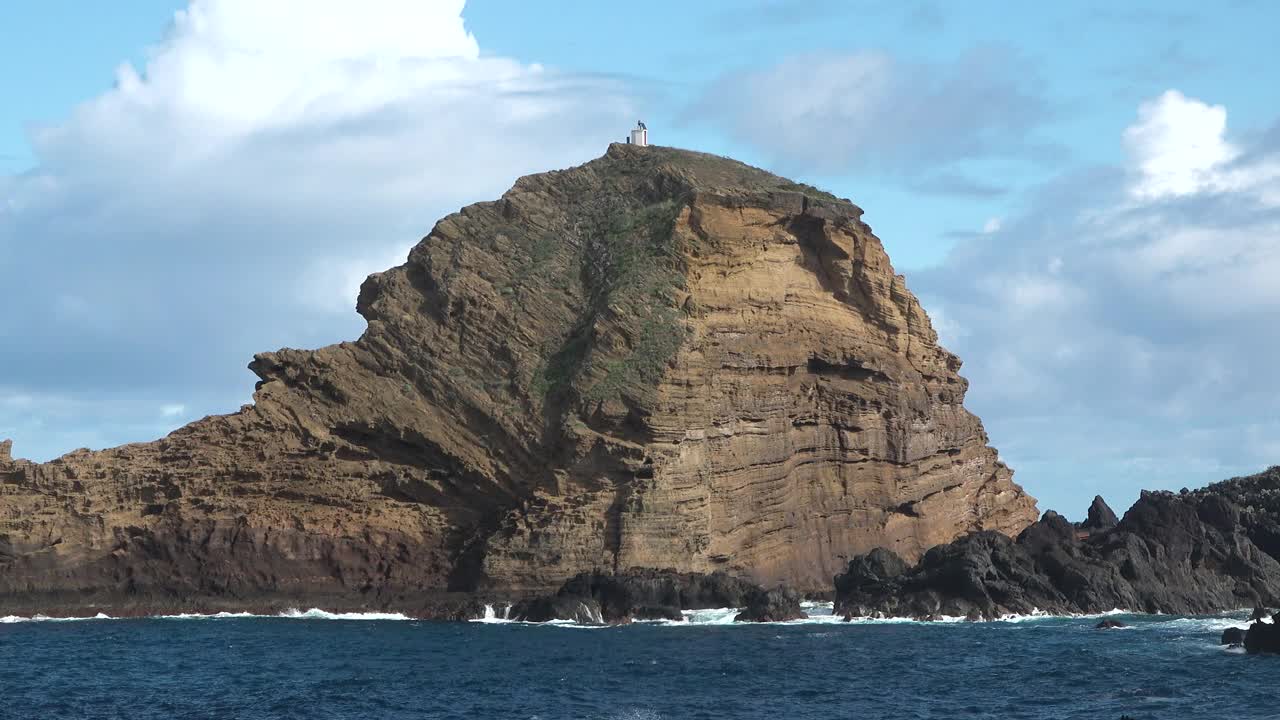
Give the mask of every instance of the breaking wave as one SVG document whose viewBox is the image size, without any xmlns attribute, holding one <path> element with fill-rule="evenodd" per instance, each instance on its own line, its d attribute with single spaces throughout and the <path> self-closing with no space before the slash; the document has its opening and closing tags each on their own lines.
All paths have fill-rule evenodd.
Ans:
<svg viewBox="0 0 1280 720">
<path fill-rule="evenodd" d="M 313 608 L 305 611 L 294 609 L 287 610 L 281 613 L 277 617 L 308 620 L 318 620 L 397 621 L 411 620 L 412 618 L 400 613 L 379 613 L 375 612 L 363 613 L 335 613 Z"/>
<path fill-rule="evenodd" d="M 658 620 L 636 621 L 637 625 L 672 627 L 736 626 L 743 627 L 766 625 L 839 625 L 846 626 L 892 624 L 946 624 L 969 623 L 966 618 L 958 616 L 942 616 L 928 621 L 907 617 L 853 617 L 848 620 L 834 613 L 833 602 L 803 602 L 801 607 L 809 617 L 805 619 L 766 623 L 737 623 L 734 618 L 741 612 L 741 608 L 719 608 L 682 611 L 683 620 Z M 1220 632 L 1226 628 L 1247 625 L 1243 611 L 1235 611 L 1214 616 L 1168 618 L 1164 616 L 1136 614 L 1126 610 L 1114 609 L 1106 612 L 1075 615 L 1059 615 L 1037 611 L 1029 614 L 1009 615 L 987 622 L 1013 624 L 1090 620 L 1120 616 L 1131 616 L 1134 622 L 1145 626 L 1184 633 L 1199 633 Z M 513 620 L 509 618 L 509 606 L 484 605 L 483 617 L 471 619 L 473 623 L 527 625 L 581 628 L 600 628 L 599 624 L 580 624 L 566 619 L 540 623 Z"/>
<path fill-rule="evenodd" d="M 51 617 L 38 614 L 31 617 L 25 617 L 12 615 L 0 617 L 0 624 L 8 624 L 24 622 L 71 622 L 82 621 L 105 620 L 116 619 L 102 613 L 96 615 L 91 617 Z"/>
<path fill-rule="evenodd" d="M 968 622 L 964 617 L 945 616 L 926 621 L 905 617 L 855 617 L 848 620 L 834 613 L 832 602 L 804 602 L 801 607 L 809 617 L 805 619 L 767 623 L 738 623 L 734 620 L 742 608 L 719 608 L 682 611 L 683 620 L 658 620 L 636 621 L 637 625 L 685 628 L 719 626 L 810 625 L 945 624 Z M 1219 633 L 1229 628 L 1249 626 L 1247 611 L 1233 611 L 1211 616 L 1176 617 L 1136 614 L 1117 609 L 1106 612 L 1082 615 L 1056 615 L 1040 612 L 1023 615 L 1009 615 L 990 622 L 1015 624 L 1095 619 L 1116 616 L 1128 616 L 1135 625 L 1175 635 L 1187 635 Z M 149 616 L 150 619 L 173 620 L 267 619 L 362 621 L 405 621 L 414 619 L 401 613 L 375 612 L 332 612 L 314 608 L 303 610 L 294 608 L 275 614 L 259 614 L 247 612 L 189 613 Z M 587 625 L 564 619 L 538 623 L 509 619 L 510 605 L 484 605 L 483 616 L 471 619 L 471 623 L 551 626 L 580 629 L 597 629 L 609 626 L 598 621 Z M 90 617 L 54 617 L 38 614 L 29 617 L 13 615 L 0 616 L 0 624 L 43 622 L 51 623 L 122 620 L 140 618 L 121 618 L 99 613 Z"/>
<path fill-rule="evenodd" d="M 305 610 L 289 609 L 275 615 L 259 614 L 244 612 L 221 612 L 209 614 L 191 613 L 151 616 L 143 618 L 127 618 L 113 617 L 103 613 L 90 617 L 50 617 L 39 614 L 29 617 L 12 615 L 0 617 L 0 624 L 35 622 L 75 622 L 138 619 L 187 620 L 244 619 L 250 618 L 271 619 L 366 621 L 392 621 L 411 620 L 412 618 L 400 613 L 358 613 L 344 612 L 334 613 L 315 608 Z"/>
</svg>

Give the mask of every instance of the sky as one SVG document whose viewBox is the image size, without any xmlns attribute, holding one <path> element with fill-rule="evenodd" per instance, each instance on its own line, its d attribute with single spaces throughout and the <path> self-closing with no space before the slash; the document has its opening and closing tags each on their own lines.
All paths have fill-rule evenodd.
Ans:
<svg viewBox="0 0 1280 720">
<path fill-rule="evenodd" d="M 13 438 L 15 455 L 45 461 L 70 450 L 152 439 L 204 415 L 233 411 L 250 400 L 255 379 L 245 366 L 255 352 L 351 340 L 364 329 L 353 302 L 364 275 L 397 264 L 437 218 L 471 202 L 498 197 L 519 175 L 586 162 L 643 118 L 654 142 L 724 154 L 824 188 L 857 203 L 972 383 L 967 403 L 1039 506 L 1079 518 L 1095 493 L 1126 508 L 1142 489 L 1191 487 L 1280 464 L 1280 186 L 1280 52 L 1272 41 L 1280 6 L 1259 1 L 1018 4 L 867 0 L 756 0 L 626 3 L 493 0 L 138 0 L 123 4 L 52 1 L 0 5 L 0 305 L 0 436 Z"/>
</svg>

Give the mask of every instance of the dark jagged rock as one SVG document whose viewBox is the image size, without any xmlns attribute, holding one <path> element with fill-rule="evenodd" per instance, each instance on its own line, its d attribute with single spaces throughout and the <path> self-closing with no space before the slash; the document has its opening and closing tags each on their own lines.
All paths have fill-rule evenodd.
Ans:
<svg viewBox="0 0 1280 720">
<path fill-rule="evenodd" d="M 898 579 L 909 571 L 908 564 L 892 551 L 882 548 L 877 548 L 866 554 L 856 557 L 851 561 L 846 572 L 834 578 L 836 612 L 851 616 L 868 616 L 893 615 L 893 608 L 872 607 L 878 600 L 896 597 L 900 591 Z"/>
<path fill-rule="evenodd" d="M 554 595 L 525 599 L 513 605 L 510 618 L 534 622 L 554 620 L 575 620 L 590 616 L 589 622 L 619 624 L 640 620 L 683 620 L 682 610 L 691 610 L 747 606 L 769 593 L 759 586 L 723 573 L 682 573 L 671 570 L 638 569 L 622 574 L 582 573 L 565 582 Z"/>
<path fill-rule="evenodd" d="M 604 622 L 599 604 L 593 598 L 576 596 L 565 594 L 519 601 L 510 608 L 509 619 L 528 622 L 548 622 L 558 620 L 572 621 L 581 624 L 603 624 Z"/>
<path fill-rule="evenodd" d="M 735 617 L 735 622 L 783 622 L 807 618 L 808 616 L 801 608 L 801 595 L 793 590 L 785 588 L 778 588 L 753 594 L 744 610 Z"/>
<path fill-rule="evenodd" d="M 1253 611 L 1250 617 L 1250 622 L 1255 622 L 1264 621 L 1272 617 L 1271 611 L 1262 607 L 1256 607 Z"/>
<path fill-rule="evenodd" d="M 1119 629 L 1128 627 L 1126 624 L 1118 621 L 1110 620 L 1104 620 L 1095 625 L 1095 629 Z"/>
<path fill-rule="evenodd" d="M 588 573 L 578 575 L 566 582 L 558 592 L 563 595 L 591 598 L 599 604 L 604 621 L 613 623 L 650 619 L 684 619 L 680 610 L 691 610 L 743 606 L 763 589 L 750 582 L 721 573 L 680 573 L 669 570 L 638 569 L 619 575 Z"/>
<path fill-rule="evenodd" d="M 1249 628 L 1244 640 L 1244 644 L 1246 651 L 1252 654 L 1259 653 L 1269 653 L 1273 654 L 1280 653 L 1280 625 L 1273 623 L 1254 622 Z"/>
<path fill-rule="evenodd" d="M 892 615 L 926 618 L 940 615 L 989 618 L 1040 611 L 1055 613 L 1098 613 L 1115 609 L 1173 614 L 1207 613 L 1258 605 L 1275 605 L 1280 596 L 1280 468 L 1273 468 L 1259 475 L 1228 481 L 1183 494 L 1146 491 L 1115 527 L 1080 538 L 1072 525 L 1051 510 L 1014 540 L 997 533 L 975 533 L 929 550 L 915 566 L 904 570 L 901 561 L 882 550 L 852 559 L 845 574 L 836 577 L 836 609 L 847 616 Z"/>
<path fill-rule="evenodd" d="M 1088 510 L 1087 518 L 1081 527 L 1092 532 L 1109 529 L 1117 525 L 1119 520 L 1112 509 L 1111 509 L 1100 495 L 1094 498 Z"/>
<path fill-rule="evenodd" d="M 1247 632 L 1247 628 L 1228 628 L 1223 631 L 1220 641 L 1220 645 L 1239 645 L 1244 643 Z"/>
</svg>

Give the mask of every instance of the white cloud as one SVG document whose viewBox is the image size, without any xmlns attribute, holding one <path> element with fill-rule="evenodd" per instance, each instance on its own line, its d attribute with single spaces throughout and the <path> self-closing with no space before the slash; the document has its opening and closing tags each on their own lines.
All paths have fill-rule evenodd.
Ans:
<svg viewBox="0 0 1280 720">
<path fill-rule="evenodd" d="M 1138 109 L 1139 121 L 1124 131 L 1124 144 L 1141 176 L 1132 191 L 1136 196 L 1147 199 L 1194 194 L 1212 185 L 1214 172 L 1240 155 L 1238 150 L 1225 140 L 1227 113 L 1225 107 L 1218 105 L 1211 106 L 1198 100 L 1189 98 L 1176 90 L 1168 90 L 1156 99 L 1143 103 Z"/>
<path fill-rule="evenodd" d="M 231 411 L 247 399 L 254 378 L 243 368 L 253 353 L 285 345 L 311 346 L 356 336 L 364 323 L 354 314 L 355 292 L 364 274 L 398 263 L 436 219 L 466 203 L 495 198 L 521 174 L 568 166 L 596 156 L 637 116 L 628 88 L 606 78 L 576 75 L 485 53 L 464 25 L 459 0 L 376 0 L 358 4 L 337 0 L 193 0 L 140 70 L 123 65 L 115 88 L 80 105 L 67 119 L 34 132 L 35 170 L 20 176 L 0 176 L 0 265 L 8 274 L 0 295 L 11 321 L 0 327 L 0 361 L 8 382 L 32 392 L 82 398 L 104 388 L 142 398 L 183 396 L 190 412 Z M 17 419 L 20 445 L 39 458 L 70 447 L 56 432 L 34 432 L 39 413 Z M 111 427 L 150 430 L 159 402 L 138 400 L 115 410 L 132 415 Z M 92 435 L 113 442 L 143 438 L 95 431 Z"/>
<path fill-rule="evenodd" d="M 991 217 L 984 224 L 982 230 L 983 234 L 990 234 L 999 232 L 1002 226 L 1002 219 L 998 217 Z"/>
<path fill-rule="evenodd" d="M 983 157 L 1019 158 L 1047 151 L 1031 137 L 1050 112 L 1025 64 L 1003 51 L 984 49 L 969 52 L 948 63 L 929 64 L 904 61 L 887 53 L 872 50 L 849 53 L 817 53 L 791 57 L 767 68 L 726 75 L 714 84 L 689 117 L 695 122 L 714 123 L 737 140 L 763 151 L 780 170 L 803 168 L 807 174 L 868 170 L 893 174 L 922 174 L 931 178 L 918 180 L 920 186 L 950 186 L 953 192 L 972 193 L 972 181 L 956 184 L 957 175 L 946 170 L 953 161 Z"/>
<path fill-rule="evenodd" d="M 160 407 L 160 412 L 163 417 L 170 418 L 175 418 L 184 415 L 186 409 L 184 404 L 167 404 Z"/>
<path fill-rule="evenodd" d="M 357 297 L 360 287 L 370 274 L 403 264 L 407 254 L 405 247 L 396 246 L 379 251 L 374 247 L 364 254 L 351 256 L 335 255 L 320 257 L 308 263 L 299 278 L 299 296 L 309 306 L 339 314 L 351 312 L 353 298 Z"/>
<path fill-rule="evenodd" d="M 995 445 L 1026 459 L 1018 477 L 1053 507 L 1065 496 L 1086 498 L 1099 491 L 1125 505 L 1140 488 L 1194 485 L 1280 463 L 1262 429 L 1273 430 L 1280 380 L 1271 366 L 1280 349 L 1280 283 L 1280 215 L 1267 198 L 1280 196 L 1280 174 L 1269 172 L 1280 160 L 1274 150 L 1234 139 L 1225 125 L 1226 110 L 1173 91 L 1142 105 L 1134 125 L 1124 132 L 1130 166 L 1092 169 L 1051 182 L 1024 214 L 1004 222 L 998 244 L 981 235 L 962 240 L 944 265 L 909 277 L 931 312 L 936 304 L 945 309 L 945 324 L 966 329 L 949 337 L 948 347 L 959 354 L 972 383 L 968 403 L 983 419 Z M 1076 514 L 1081 507 L 1057 507 Z"/>
<path fill-rule="evenodd" d="M 944 305 L 935 298 L 920 298 L 928 304 L 931 323 L 939 338 L 939 342 L 945 346 L 952 347 L 966 334 L 964 328 L 954 321 Z"/>
<path fill-rule="evenodd" d="M 1124 132 L 1124 143 L 1132 164 L 1135 178 L 1130 192 L 1142 202 L 1208 193 L 1236 193 L 1264 205 L 1280 208 L 1280 161 L 1273 157 L 1242 157 L 1242 150 L 1226 138 L 1227 110 L 1223 105 L 1210 105 L 1197 99 L 1187 97 L 1177 90 L 1169 90 L 1158 97 L 1139 106 L 1138 120 Z"/>
</svg>

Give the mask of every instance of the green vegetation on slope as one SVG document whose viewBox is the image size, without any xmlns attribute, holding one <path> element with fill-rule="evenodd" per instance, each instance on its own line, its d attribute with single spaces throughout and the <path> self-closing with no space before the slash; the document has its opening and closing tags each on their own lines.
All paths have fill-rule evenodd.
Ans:
<svg viewBox="0 0 1280 720">
<path fill-rule="evenodd" d="M 580 271 L 587 302 L 579 321 L 534 375 L 532 390 L 546 398 L 567 400 L 571 390 L 590 404 L 627 397 L 638 398 L 651 391 L 670 359 L 675 355 L 686 336 L 675 297 L 684 286 L 682 261 L 672 230 L 681 205 L 673 199 L 632 208 L 606 199 L 591 204 L 580 229 L 584 237 Z"/>
</svg>

